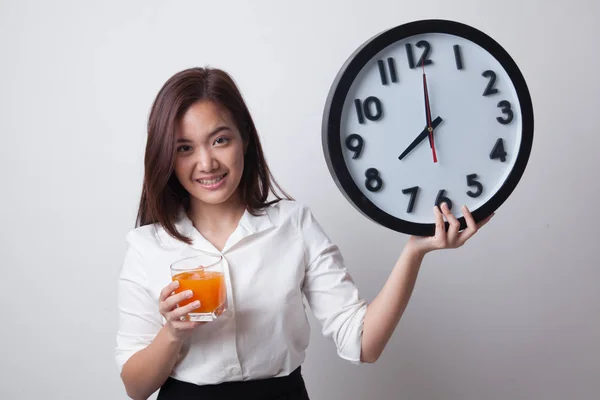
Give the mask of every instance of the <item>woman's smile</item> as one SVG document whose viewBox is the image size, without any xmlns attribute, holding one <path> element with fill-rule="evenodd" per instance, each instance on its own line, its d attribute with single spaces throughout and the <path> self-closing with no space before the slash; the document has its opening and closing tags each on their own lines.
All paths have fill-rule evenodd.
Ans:
<svg viewBox="0 0 600 400">
<path fill-rule="evenodd" d="M 225 173 L 225 174 L 217 176 L 200 179 L 198 179 L 194 180 L 204 188 L 211 190 L 215 190 L 219 188 L 225 183 L 225 179 L 227 175 L 227 173 Z"/>
</svg>

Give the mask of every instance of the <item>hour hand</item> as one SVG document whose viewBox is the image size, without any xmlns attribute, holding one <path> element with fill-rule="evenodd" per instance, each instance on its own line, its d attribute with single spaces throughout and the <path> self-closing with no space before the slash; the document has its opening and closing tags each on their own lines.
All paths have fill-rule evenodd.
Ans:
<svg viewBox="0 0 600 400">
<path fill-rule="evenodd" d="M 397 159 L 401 160 L 407 155 L 426 138 L 429 136 L 429 127 L 425 127 L 425 128 L 416 138 L 404 151 Z M 432 130 L 436 128 L 443 121 L 441 117 L 438 116 L 435 120 L 432 121 L 431 126 Z"/>
</svg>

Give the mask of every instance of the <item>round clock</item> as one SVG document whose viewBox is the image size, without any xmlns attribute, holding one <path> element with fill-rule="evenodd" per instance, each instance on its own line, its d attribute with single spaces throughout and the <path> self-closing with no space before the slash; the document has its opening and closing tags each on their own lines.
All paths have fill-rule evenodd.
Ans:
<svg viewBox="0 0 600 400">
<path fill-rule="evenodd" d="M 484 219 L 497 209 L 512 193 L 524 171 L 532 148 L 534 119 L 531 98 L 524 78 L 513 59 L 495 40 L 477 29 L 458 22 L 443 20 L 421 20 L 394 27 L 371 38 L 354 52 L 340 70 L 331 87 L 324 111 L 322 136 L 324 153 L 332 177 L 349 202 L 371 220 L 395 231 L 416 235 L 433 235 L 435 230 L 433 207 L 446 201 L 464 229 L 466 225 L 460 206 L 466 204 L 476 221 Z"/>
</svg>

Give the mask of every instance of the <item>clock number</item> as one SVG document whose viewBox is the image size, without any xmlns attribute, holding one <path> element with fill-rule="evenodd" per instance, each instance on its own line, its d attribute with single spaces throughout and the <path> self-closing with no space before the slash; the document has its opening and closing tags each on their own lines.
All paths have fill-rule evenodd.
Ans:
<svg viewBox="0 0 600 400">
<path fill-rule="evenodd" d="M 412 46 L 410 43 L 406 43 L 405 46 L 407 54 L 408 64 L 409 62 L 409 68 L 411 69 L 415 68 L 414 57 L 413 53 Z"/>
<path fill-rule="evenodd" d="M 346 138 L 345 143 L 346 147 L 350 150 L 354 152 L 353 159 L 357 159 L 361 155 L 364 144 L 364 140 L 363 139 L 360 135 L 356 134 L 351 134 Z"/>
<path fill-rule="evenodd" d="M 470 197 L 473 198 L 479 197 L 482 194 L 483 190 L 483 186 L 480 182 L 476 180 L 479 176 L 476 174 L 469 174 L 471 175 L 467 175 L 467 185 L 471 187 L 475 187 L 476 191 L 474 192 L 470 190 L 465 193 Z"/>
<path fill-rule="evenodd" d="M 430 44 L 426 41 L 422 40 L 418 42 L 417 41 L 416 46 L 420 48 L 424 48 L 423 54 L 422 55 L 419 61 L 416 66 L 420 67 L 424 65 L 429 65 L 433 63 L 433 61 L 428 59 L 429 56 L 431 52 L 431 48 Z"/>
<path fill-rule="evenodd" d="M 462 57 L 459 45 L 455 45 L 453 46 L 455 58 L 457 70 L 462 70 L 463 68 Z"/>
<path fill-rule="evenodd" d="M 365 175 L 367 178 L 365 182 L 366 189 L 372 192 L 376 192 L 380 190 L 383 185 L 383 181 L 379 175 L 379 171 L 375 168 L 370 168 L 366 170 Z"/>
<path fill-rule="evenodd" d="M 409 188 L 402 190 L 403 195 L 404 194 L 410 194 L 410 198 L 409 203 L 407 209 L 407 213 L 412 213 L 412 212 L 414 208 L 414 205 L 419 189 L 418 185 L 414 187 Z"/>
<path fill-rule="evenodd" d="M 497 121 L 500 123 L 504 125 L 509 124 L 513 119 L 514 115 L 509 101 L 504 100 L 499 102 L 497 106 L 502 108 L 502 113 L 507 115 L 507 118 L 497 117 Z"/>
<path fill-rule="evenodd" d="M 503 139 L 499 138 L 496 142 L 490 154 L 490 159 L 494 160 L 495 159 L 500 159 L 502 163 L 503 162 L 505 162 L 507 154 L 504 148 Z"/>
<path fill-rule="evenodd" d="M 498 93 L 498 91 L 494 86 L 497 78 L 496 73 L 490 70 L 487 70 L 482 73 L 482 77 L 483 76 L 489 79 L 490 79 L 486 88 L 483 93 L 483 96 L 486 96 Z"/>
<path fill-rule="evenodd" d="M 365 116 L 369 121 L 374 121 L 379 120 L 382 116 L 382 106 L 381 102 L 378 98 L 374 96 L 369 96 L 362 104 L 360 99 L 355 99 L 354 102 L 357 113 L 358 120 L 360 124 L 365 124 Z"/>
<path fill-rule="evenodd" d="M 445 192 L 447 192 L 443 189 L 439 191 L 435 202 L 435 205 L 439 207 L 441 204 L 445 202 L 448 206 L 448 207 L 451 211 L 453 205 L 451 200 L 445 196 Z"/>
<path fill-rule="evenodd" d="M 358 120 L 360 124 L 364 124 L 364 115 L 363 113 L 361 101 L 359 99 L 355 99 L 354 102 L 357 114 Z"/>
<path fill-rule="evenodd" d="M 416 67 L 420 67 L 424 65 L 429 65 L 433 63 L 429 58 L 431 51 L 431 47 L 428 41 L 422 40 L 416 43 L 416 47 L 423 48 L 423 52 L 418 62 L 415 65 L 414 58 L 413 49 L 411 44 L 407 43 L 405 46 L 407 54 L 408 63 L 410 68 L 413 69 Z"/>
<path fill-rule="evenodd" d="M 391 83 L 396 83 L 398 82 L 395 65 L 393 58 L 389 57 L 387 60 Z M 378 60 L 377 62 L 379 70 L 382 85 L 388 85 L 387 73 L 385 64 L 383 60 Z"/>
</svg>

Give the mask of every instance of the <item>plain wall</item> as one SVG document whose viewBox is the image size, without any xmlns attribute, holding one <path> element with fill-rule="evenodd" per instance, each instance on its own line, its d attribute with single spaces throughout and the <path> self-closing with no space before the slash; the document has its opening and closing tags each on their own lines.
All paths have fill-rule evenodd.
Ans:
<svg viewBox="0 0 600 400">
<path fill-rule="evenodd" d="M 151 102 L 165 80 L 179 70 L 193 66 L 215 66 L 229 71 L 239 84 L 257 123 L 269 164 L 281 185 L 298 200 L 309 205 L 329 235 L 340 247 L 363 297 L 372 300 L 383 284 L 408 237 L 375 224 L 356 211 L 339 192 L 327 169 L 321 147 L 321 118 L 329 87 L 343 62 L 362 42 L 381 31 L 415 19 L 444 18 L 470 24 L 495 38 L 515 59 L 528 83 L 535 110 L 535 136 L 531 157 L 521 183 L 488 225 L 462 249 L 432 253 L 426 257 L 411 302 L 381 359 L 374 365 L 354 366 L 337 357 L 333 343 L 321 337 L 319 325 L 311 315 L 312 339 L 303 371 L 312 399 L 489 399 L 597 399 L 600 392 L 600 281 L 599 230 L 600 110 L 599 3 L 594 0 L 509 0 L 488 3 L 477 0 L 265 1 L 0 1 L 0 224 L 2 328 L 0 332 L 0 399 L 126 399 L 113 357 L 116 330 L 117 280 L 125 248 L 124 234 L 133 227 L 141 188 L 146 121 Z"/>
</svg>

